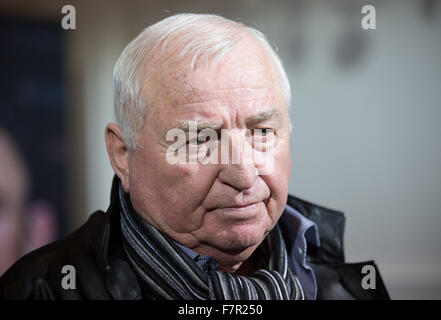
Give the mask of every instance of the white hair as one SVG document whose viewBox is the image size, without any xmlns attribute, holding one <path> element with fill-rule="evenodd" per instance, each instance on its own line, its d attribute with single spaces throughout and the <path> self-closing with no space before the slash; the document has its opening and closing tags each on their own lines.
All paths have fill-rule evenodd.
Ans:
<svg viewBox="0 0 441 320">
<path fill-rule="evenodd" d="M 148 73 L 145 68 L 152 59 L 163 61 L 170 58 L 179 59 L 191 59 L 191 67 L 193 71 L 199 63 L 215 63 L 236 46 L 246 35 L 250 35 L 258 41 L 273 63 L 276 71 L 279 75 L 281 87 L 286 105 L 289 108 L 291 97 L 290 85 L 279 56 L 273 49 L 263 34 L 255 29 L 227 19 L 217 15 L 205 14 L 193 14 L 185 13 L 171 16 L 146 28 L 126 46 L 116 63 L 113 71 L 114 105 L 116 121 L 121 128 L 125 144 L 130 149 L 136 149 L 139 131 L 141 130 L 150 105 L 147 94 L 142 95 L 141 90 Z"/>
</svg>

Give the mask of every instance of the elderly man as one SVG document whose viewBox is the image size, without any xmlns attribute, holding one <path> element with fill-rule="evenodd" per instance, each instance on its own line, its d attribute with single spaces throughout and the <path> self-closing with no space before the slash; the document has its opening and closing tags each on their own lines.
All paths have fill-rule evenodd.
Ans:
<svg viewBox="0 0 441 320">
<path fill-rule="evenodd" d="M 290 103 L 290 86 L 280 60 L 261 33 L 251 28 L 215 15 L 181 14 L 165 19 L 147 28 L 124 49 L 114 69 L 115 110 L 117 124 L 111 122 L 106 129 L 106 143 L 111 165 L 115 172 L 110 205 L 106 213 L 100 211 L 93 214 L 84 226 L 66 238 L 33 252 L 20 260 L 0 279 L 0 296 L 7 298 L 67 299 L 200 299 L 204 300 L 245 299 L 383 299 L 389 297 L 374 263 L 345 264 L 342 245 L 344 218 L 342 213 L 321 207 L 288 195 L 291 160 L 290 155 L 290 124 L 288 112 Z M 362 273 L 365 265 L 372 274 Z"/>
</svg>

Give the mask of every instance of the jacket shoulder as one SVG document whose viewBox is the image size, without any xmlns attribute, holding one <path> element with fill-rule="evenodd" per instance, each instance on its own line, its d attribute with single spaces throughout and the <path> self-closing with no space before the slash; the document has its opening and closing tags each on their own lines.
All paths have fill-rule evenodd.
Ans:
<svg viewBox="0 0 441 320">
<path fill-rule="evenodd" d="M 306 217 L 316 223 L 318 228 L 320 240 L 320 247 L 307 246 L 307 257 L 308 263 L 314 271 L 318 287 L 317 299 L 361 299 L 365 300 L 382 299 L 390 299 L 390 298 L 376 263 L 372 260 L 355 263 L 346 263 L 345 259 L 343 243 L 345 221 L 346 219 L 343 212 L 318 205 L 291 195 L 289 195 L 287 203 Z M 363 270 L 367 265 L 370 269 L 375 289 L 366 289 L 362 286 L 364 274 Z"/>
<path fill-rule="evenodd" d="M 82 286 L 78 281 L 84 282 L 89 281 L 96 282 L 96 274 L 97 270 L 94 251 L 100 236 L 100 231 L 106 223 L 105 212 L 98 211 L 91 215 L 85 224 L 65 238 L 56 241 L 33 251 L 23 256 L 0 277 L 0 299 L 51 299 L 66 298 L 74 299 L 80 297 L 79 290 L 65 290 L 62 286 L 62 281 L 68 271 L 62 267 L 68 266 L 72 266 L 75 273 L 76 287 Z"/>
</svg>

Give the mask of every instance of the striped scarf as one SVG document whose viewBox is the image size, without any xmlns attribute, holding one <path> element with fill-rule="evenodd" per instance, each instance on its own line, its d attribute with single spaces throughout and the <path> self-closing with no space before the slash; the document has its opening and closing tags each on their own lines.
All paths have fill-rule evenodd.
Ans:
<svg viewBox="0 0 441 320">
<path fill-rule="evenodd" d="M 119 196 L 121 211 L 121 226 L 124 249 L 131 264 L 139 277 L 143 293 L 145 299 L 164 299 L 205 300 L 304 300 L 303 290 L 297 278 L 288 267 L 287 253 L 280 229 L 277 224 L 259 248 L 267 247 L 271 253 L 267 261 L 267 266 L 247 277 L 222 271 L 204 272 L 172 239 L 149 224 L 136 213 L 132 206 L 128 195 L 124 193 L 120 183 Z"/>
</svg>

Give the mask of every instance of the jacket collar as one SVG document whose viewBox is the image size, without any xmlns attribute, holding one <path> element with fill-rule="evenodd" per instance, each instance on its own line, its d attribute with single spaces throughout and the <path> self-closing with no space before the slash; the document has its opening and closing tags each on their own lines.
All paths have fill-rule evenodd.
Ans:
<svg viewBox="0 0 441 320">
<path fill-rule="evenodd" d="M 129 264 L 126 260 L 121 238 L 122 236 L 120 226 L 120 211 L 118 195 L 119 178 L 115 175 L 113 179 L 110 200 L 110 204 L 105 214 L 97 215 L 92 216 L 89 220 L 94 220 L 104 219 L 104 221 L 94 223 L 94 221 L 89 222 L 96 224 L 96 228 L 92 228 L 96 233 L 92 235 L 96 261 L 108 289 L 113 298 L 117 300 L 130 300 L 141 299 L 141 290 L 136 275 Z"/>
<path fill-rule="evenodd" d="M 308 259 L 313 262 L 324 263 L 345 263 L 343 242 L 345 219 L 344 213 L 317 205 L 296 197 L 289 195 L 287 203 L 307 218 L 313 221 L 317 224 L 320 238 L 320 247 L 308 246 Z"/>
</svg>

